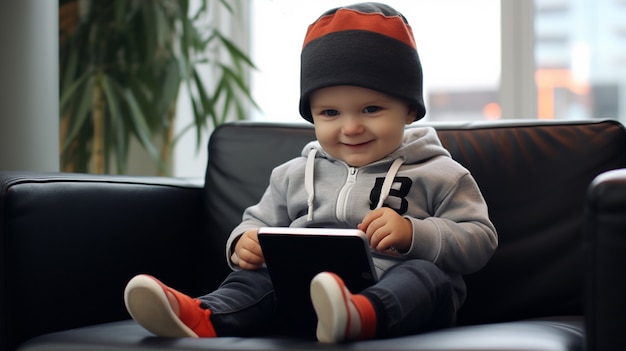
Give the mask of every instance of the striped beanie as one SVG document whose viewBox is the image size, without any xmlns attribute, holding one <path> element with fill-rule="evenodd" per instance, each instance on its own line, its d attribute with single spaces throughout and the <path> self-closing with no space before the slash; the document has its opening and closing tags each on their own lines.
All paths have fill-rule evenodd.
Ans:
<svg viewBox="0 0 626 351">
<path fill-rule="evenodd" d="M 404 16 L 389 6 L 382 4 L 369 2 L 333 9 L 326 12 L 309 26 L 303 45 L 301 56 L 301 91 L 299 108 L 301 116 L 308 121 L 313 122 L 309 101 L 310 94 L 319 88 L 341 85 L 353 85 L 375 90 L 406 101 L 417 108 L 416 121 L 425 116 L 425 108 L 422 93 L 422 70 L 411 27 Z"/>
</svg>

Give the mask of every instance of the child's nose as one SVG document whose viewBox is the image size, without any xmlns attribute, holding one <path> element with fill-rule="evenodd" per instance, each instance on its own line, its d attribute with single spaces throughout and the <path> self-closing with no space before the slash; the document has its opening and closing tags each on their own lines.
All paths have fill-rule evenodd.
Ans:
<svg viewBox="0 0 626 351">
<path fill-rule="evenodd" d="M 361 122 L 360 118 L 351 116 L 348 116 L 344 121 L 342 128 L 342 130 L 345 135 L 350 135 L 359 134 L 363 132 L 364 128 L 362 123 Z"/>
</svg>

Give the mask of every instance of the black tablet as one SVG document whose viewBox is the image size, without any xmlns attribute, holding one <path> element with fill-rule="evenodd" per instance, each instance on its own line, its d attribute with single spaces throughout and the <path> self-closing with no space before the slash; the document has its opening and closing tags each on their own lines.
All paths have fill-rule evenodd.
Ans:
<svg viewBox="0 0 626 351">
<path fill-rule="evenodd" d="M 316 318 L 310 298 L 310 282 L 316 274 L 325 271 L 333 272 L 342 278 L 351 292 L 356 293 L 372 285 L 378 280 L 373 263 L 369 246 L 365 235 L 362 231 L 354 229 L 306 228 L 283 228 L 265 227 L 259 229 L 258 237 L 269 273 L 273 283 L 279 307 L 292 323 L 308 325 L 315 331 Z"/>
</svg>

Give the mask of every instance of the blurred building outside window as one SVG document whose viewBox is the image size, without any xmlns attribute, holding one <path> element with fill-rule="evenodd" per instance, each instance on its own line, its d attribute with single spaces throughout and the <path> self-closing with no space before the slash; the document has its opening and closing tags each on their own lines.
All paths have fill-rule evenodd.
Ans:
<svg viewBox="0 0 626 351">
<path fill-rule="evenodd" d="M 535 39 L 536 81 L 538 93 L 538 118 L 557 119 L 610 118 L 626 122 L 626 21 L 626 0 L 597 0 L 593 1 L 561 0 L 535 0 L 535 16 L 534 21 Z"/>
</svg>

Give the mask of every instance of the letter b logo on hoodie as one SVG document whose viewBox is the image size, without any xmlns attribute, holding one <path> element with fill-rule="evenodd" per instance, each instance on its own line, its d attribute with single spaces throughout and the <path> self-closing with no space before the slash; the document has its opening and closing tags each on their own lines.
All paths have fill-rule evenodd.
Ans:
<svg viewBox="0 0 626 351">
<path fill-rule="evenodd" d="M 388 207 L 394 210 L 399 214 L 402 215 L 406 213 L 408 209 L 408 202 L 406 198 L 412 186 L 412 180 L 407 177 L 395 177 L 393 184 L 386 199 L 383 204 L 383 206 Z M 370 193 L 370 209 L 373 210 L 375 209 L 380 197 L 384 180 L 384 177 L 376 178 L 375 184 Z"/>
</svg>

